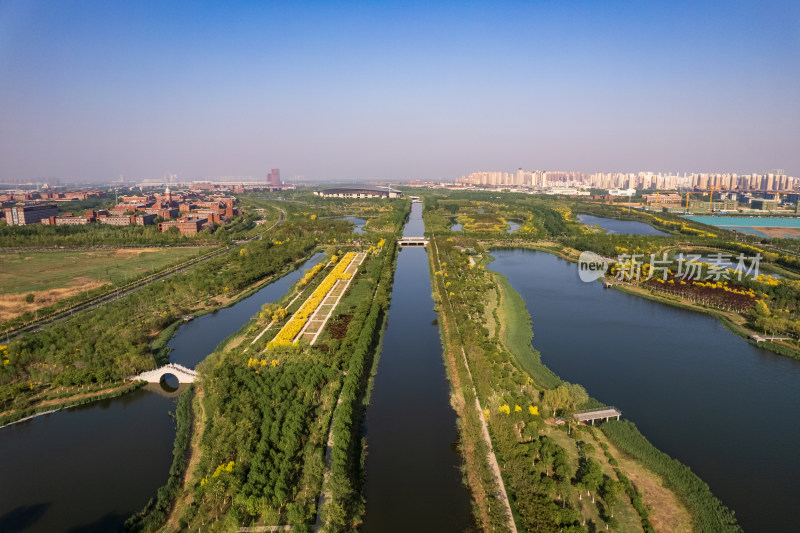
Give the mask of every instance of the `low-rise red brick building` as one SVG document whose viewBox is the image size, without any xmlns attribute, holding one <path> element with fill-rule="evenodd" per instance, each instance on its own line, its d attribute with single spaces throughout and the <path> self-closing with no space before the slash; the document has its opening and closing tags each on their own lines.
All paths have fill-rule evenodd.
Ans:
<svg viewBox="0 0 800 533">
<path fill-rule="evenodd" d="M 145 213 L 150 214 L 161 217 L 167 220 L 177 218 L 179 215 L 179 210 L 176 208 L 164 208 L 153 207 L 145 209 Z"/>
<path fill-rule="evenodd" d="M 193 218 L 189 219 L 182 219 L 173 221 L 161 222 L 157 225 L 160 232 L 164 232 L 175 226 L 182 235 L 186 235 L 188 236 L 195 235 L 202 230 L 204 225 L 208 220 L 204 218 Z"/>
<path fill-rule="evenodd" d="M 77 217 L 69 216 L 57 217 L 53 216 L 42 220 L 42 225 L 83 225 L 88 224 L 94 222 L 94 217 Z"/>
<path fill-rule="evenodd" d="M 37 205 L 15 206 L 4 209 L 5 220 L 10 225 L 25 225 L 39 223 L 44 219 L 58 215 L 58 207 L 53 204 L 39 204 Z"/>
</svg>

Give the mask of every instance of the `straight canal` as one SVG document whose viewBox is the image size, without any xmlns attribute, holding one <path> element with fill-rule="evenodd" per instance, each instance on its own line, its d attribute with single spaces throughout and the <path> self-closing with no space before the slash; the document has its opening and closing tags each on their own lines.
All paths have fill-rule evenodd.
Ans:
<svg viewBox="0 0 800 533">
<path fill-rule="evenodd" d="M 457 448 L 458 436 L 455 413 L 449 404 L 449 387 L 442 355 L 442 349 L 431 294 L 427 252 L 422 248 L 404 248 L 399 254 L 387 327 L 365 424 L 367 443 L 366 474 L 366 514 L 362 532 L 396 532 L 421 531 L 458 532 L 472 527 L 470 495 L 461 482 L 460 459 Z M 413 204 L 409 221 L 404 230 L 404 237 L 422 236 L 424 232 L 420 204 Z"/>
<path fill-rule="evenodd" d="M 797 532 L 795 515 L 797 482 L 800 477 L 800 426 L 796 423 L 800 397 L 800 362 L 757 348 L 724 328 L 717 320 L 703 314 L 686 311 L 613 290 L 603 289 L 599 283 L 582 283 L 578 277 L 576 265 L 542 252 L 500 250 L 491 253 L 496 259 L 490 267 L 505 276 L 524 299 L 531 314 L 534 333 L 533 345 L 542 353 L 543 362 L 563 379 L 584 385 L 591 396 L 619 408 L 656 447 L 691 467 L 710 487 L 713 493 L 735 511 L 744 531 Z"/>
<path fill-rule="evenodd" d="M 167 479 L 171 462 L 175 427 L 167 413 L 175 408 L 175 395 L 166 393 L 157 385 L 152 385 L 115 399 L 106 400 L 42 416 L 0 429 L 0 532 L 90 532 L 107 533 L 121 530 L 125 520 L 143 507 Z M 298 269 L 279 279 L 234 305 L 211 314 L 204 315 L 180 327 L 168 346 L 173 348 L 169 360 L 192 368 L 214 350 L 221 341 L 241 328 L 265 303 L 277 301 L 303 274 L 303 269 Z M 318 252 L 303 266 L 311 267 L 323 259 L 324 254 Z"/>
</svg>

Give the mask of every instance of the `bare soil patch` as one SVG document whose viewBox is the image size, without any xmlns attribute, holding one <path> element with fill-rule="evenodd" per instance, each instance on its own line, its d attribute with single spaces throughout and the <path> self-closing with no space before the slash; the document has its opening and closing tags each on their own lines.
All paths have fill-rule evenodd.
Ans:
<svg viewBox="0 0 800 533">
<path fill-rule="evenodd" d="M 158 248 L 122 248 L 114 251 L 114 256 L 123 257 L 138 256 L 146 252 L 156 252 L 162 250 Z"/>
<path fill-rule="evenodd" d="M 771 237 L 796 238 L 800 238 L 800 228 L 794 227 L 758 227 L 754 226 L 753 229 L 757 231 L 768 235 Z"/>
<path fill-rule="evenodd" d="M 41 291 L 33 291 L 29 293 L 17 294 L 0 294 L 0 321 L 5 321 L 16 317 L 26 312 L 33 312 L 38 309 L 51 305 L 62 299 L 79 294 L 82 292 L 91 290 L 101 286 L 111 284 L 108 282 L 103 282 L 82 277 L 75 279 L 75 284 L 68 287 L 58 288 Z M 25 300 L 27 294 L 34 294 L 34 301 L 28 304 Z"/>
</svg>

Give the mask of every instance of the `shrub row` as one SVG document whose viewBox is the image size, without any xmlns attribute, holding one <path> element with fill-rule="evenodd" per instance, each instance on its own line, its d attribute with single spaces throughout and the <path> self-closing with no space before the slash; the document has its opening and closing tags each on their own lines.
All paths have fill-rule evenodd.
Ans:
<svg viewBox="0 0 800 533">
<path fill-rule="evenodd" d="M 610 421 L 601 426 L 604 433 L 615 447 L 633 458 L 663 478 L 666 487 L 675 492 L 687 506 L 692 514 L 695 530 L 699 532 L 741 532 L 733 512 L 712 494 L 707 484 L 692 472 L 690 468 L 657 449 L 641 434 L 633 423 L 626 420 Z"/>
<path fill-rule="evenodd" d="M 338 521 L 335 517 L 353 513 L 344 510 L 351 507 L 358 492 L 353 488 L 352 475 L 357 465 L 354 460 L 358 455 L 353 448 L 359 443 L 360 419 L 363 410 L 358 404 L 362 398 L 366 382 L 365 369 L 370 368 L 375 345 L 379 336 L 384 314 L 388 305 L 393 276 L 396 245 L 383 246 L 381 253 L 382 263 L 378 286 L 371 301 L 366 299 L 357 307 L 340 350 L 351 353 L 347 372 L 340 395 L 340 401 L 333 414 L 330 491 L 333 497 L 331 508 L 336 507 L 337 511 L 326 510 L 333 528 L 344 526 L 344 521 Z M 354 343 L 352 338 L 355 334 L 359 335 Z M 363 322 L 360 328 L 353 327 L 359 323 Z"/>
</svg>

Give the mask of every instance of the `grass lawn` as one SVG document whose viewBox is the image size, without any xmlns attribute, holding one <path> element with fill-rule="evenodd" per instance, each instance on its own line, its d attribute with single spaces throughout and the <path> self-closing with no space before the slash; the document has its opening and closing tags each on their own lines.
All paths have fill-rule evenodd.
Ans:
<svg viewBox="0 0 800 533">
<path fill-rule="evenodd" d="M 531 346 L 532 333 L 530 316 L 524 301 L 520 295 L 513 289 L 504 276 L 498 273 L 493 273 L 500 290 L 500 304 L 498 308 L 498 316 L 501 326 L 501 339 L 503 343 L 514 355 L 519 363 L 539 385 L 548 388 L 556 387 L 562 382 L 555 374 L 542 364 L 540 354 Z"/>
<path fill-rule="evenodd" d="M 110 283 L 122 284 L 139 276 L 148 271 L 158 270 L 200 254 L 208 249 L 197 247 L 176 247 L 172 248 L 150 248 L 103 250 L 71 250 L 47 252 L 17 252 L 0 254 L 0 320 L 6 320 L 23 313 L 50 305 L 63 298 Z M 25 302 L 25 296 L 32 293 L 34 297 L 33 303 Z"/>
</svg>

